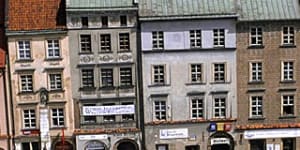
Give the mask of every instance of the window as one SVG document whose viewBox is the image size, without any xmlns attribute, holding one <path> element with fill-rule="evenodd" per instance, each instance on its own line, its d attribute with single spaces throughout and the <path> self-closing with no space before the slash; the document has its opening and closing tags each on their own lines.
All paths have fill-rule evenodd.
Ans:
<svg viewBox="0 0 300 150">
<path fill-rule="evenodd" d="M 24 142 L 20 145 L 22 145 L 22 150 L 40 150 L 39 146 L 39 142 Z"/>
<path fill-rule="evenodd" d="M 266 140 L 250 140 L 250 150 L 266 150 Z"/>
<path fill-rule="evenodd" d="M 134 120 L 134 114 L 123 114 L 122 116 L 122 120 L 125 121 L 130 121 Z M 131 102 L 123 102 L 122 105 L 132 105 L 135 103 Z"/>
<path fill-rule="evenodd" d="M 103 34 L 101 35 L 100 36 L 100 42 L 101 46 L 100 44 L 101 50 L 101 52 L 110 52 L 111 50 L 111 38 L 110 34 Z"/>
<path fill-rule="evenodd" d="M 263 115 L 263 96 L 251 96 L 251 107 L 250 111 L 251 117 L 262 117 Z"/>
<path fill-rule="evenodd" d="M 126 26 L 127 24 L 127 16 L 120 16 L 120 25 L 122 26 Z"/>
<path fill-rule="evenodd" d="M 83 27 L 88 27 L 88 17 L 81 17 L 82 28 Z"/>
<path fill-rule="evenodd" d="M 203 98 L 201 97 L 192 97 L 191 100 L 191 116 L 192 114 L 191 118 L 194 119 L 203 118 L 204 116 L 203 111 L 204 113 L 203 109 L 204 110 Z"/>
<path fill-rule="evenodd" d="M 161 143 L 160 145 L 156 145 L 156 150 L 168 150 L 168 145 L 164 144 L 162 145 Z"/>
<path fill-rule="evenodd" d="M 202 82 L 202 65 L 200 64 L 192 64 L 190 65 L 191 73 L 191 82 Z"/>
<path fill-rule="evenodd" d="M 96 116 L 84 116 L 83 119 L 84 123 L 96 123 Z M 83 106 L 85 107 L 92 106 L 96 106 L 96 104 L 84 104 Z"/>
<path fill-rule="evenodd" d="M 153 49 L 163 49 L 164 47 L 164 36 L 162 31 L 153 31 L 152 34 L 152 39 Z"/>
<path fill-rule="evenodd" d="M 108 25 L 108 16 L 103 16 L 101 17 L 102 27 L 107 27 Z"/>
<path fill-rule="evenodd" d="M 103 121 L 106 122 L 114 122 L 115 120 L 115 115 L 106 115 L 104 116 L 103 117 Z M 112 106 L 116 104 L 113 103 L 107 103 L 103 104 L 103 106 Z"/>
<path fill-rule="evenodd" d="M 109 68 L 104 68 L 106 69 L 101 69 L 101 77 L 102 87 L 113 87 L 113 69 Z"/>
<path fill-rule="evenodd" d="M 27 110 L 23 110 L 23 127 L 26 128 L 36 128 L 36 119 L 35 110 L 33 109 L 25 109 Z"/>
<path fill-rule="evenodd" d="M 186 150 L 200 150 L 200 146 L 198 145 L 188 145 L 190 146 L 186 146 L 185 149 Z"/>
<path fill-rule="evenodd" d="M 281 150 L 296 150 L 296 139 L 294 138 L 286 138 L 282 139 L 282 145 L 283 149 Z"/>
<path fill-rule="evenodd" d="M 154 105 L 155 119 L 158 120 L 166 120 L 166 103 L 165 101 L 157 100 L 159 101 L 154 101 Z"/>
<path fill-rule="evenodd" d="M 263 35 L 262 28 L 260 27 L 252 27 L 250 30 L 250 45 L 254 46 L 258 45 L 262 45 L 263 43 Z"/>
<path fill-rule="evenodd" d="M 81 48 L 81 52 L 91 52 L 91 36 L 89 35 L 80 35 L 80 40 Z"/>
<path fill-rule="evenodd" d="M 282 115 L 286 116 L 289 115 L 294 115 L 294 95 L 283 95 L 282 98 Z"/>
<path fill-rule="evenodd" d="M 51 110 L 52 116 L 52 127 L 63 127 L 64 125 L 64 112 L 63 108 L 54 108 Z"/>
<path fill-rule="evenodd" d="M 130 46 L 129 33 L 120 33 L 119 36 L 119 41 L 120 51 L 129 51 L 130 50 Z"/>
<path fill-rule="evenodd" d="M 54 73 L 52 74 L 53 73 L 49 74 L 50 86 L 50 90 L 61 90 L 62 88 L 62 77 L 60 73 Z"/>
<path fill-rule="evenodd" d="M 153 73 L 153 83 L 156 84 L 165 84 L 165 66 L 163 65 L 153 65 L 153 69 L 152 67 Z"/>
<path fill-rule="evenodd" d="M 21 92 L 32 92 L 33 90 L 33 76 L 30 74 L 23 74 L 25 75 L 20 75 L 21 85 Z"/>
<path fill-rule="evenodd" d="M 201 30 L 191 30 L 190 33 L 190 44 L 191 48 L 200 48 L 201 46 Z"/>
<path fill-rule="evenodd" d="M 226 116 L 226 98 L 224 97 L 215 97 L 214 100 L 214 109 L 213 107 L 214 113 L 214 117 L 217 118 L 225 118 Z"/>
<path fill-rule="evenodd" d="M 26 60 L 31 59 L 30 45 L 30 41 L 26 40 L 22 41 L 18 41 L 18 55 L 19 53 L 18 57 L 19 59 Z"/>
<path fill-rule="evenodd" d="M 48 54 L 47 57 L 50 58 L 59 58 L 60 56 L 59 40 L 55 39 L 51 40 L 47 40 L 48 53 L 46 54 Z"/>
<path fill-rule="evenodd" d="M 123 86 L 131 86 L 132 84 L 132 69 L 130 68 L 120 68 L 120 85 Z"/>
<path fill-rule="evenodd" d="M 262 63 L 260 62 L 251 62 L 250 65 L 250 81 L 254 82 L 258 82 L 262 81 Z"/>
<path fill-rule="evenodd" d="M 295 34 L 294 27 L 289 26 L 285 26 L 284 28 L 283 26 L 283 35 L 282 40 L 283 38 L 282 44 L 285 45 L 294 45 L 295 43 Z"/>
<path fill-rule="evenodd" d="M 225 82 L 225 64 L 223 63 L 218 63 L 214 64 L 214 82 Z"/>
<path fill-rule="evenodd" d="M 92 69 L 82 69 L 82 86 L 83 88 L 90 87 L 94 87 L 94 70 Z"/>
<path fill-rule="evenodd" d="M 289 81 L 294 80 L 294 74 L 293 76 L 294 68 L 294 63 L 291 61 L 285 61 L 287 62 L 282 62 L 282 80 L 285 81 Z"/>
<path fill-rule="evenodd" d="M 225 30 L 223 29 L 213 29 L 214 46 L 215 47 L 224 47 L 225 45 Z"/>
</svg>

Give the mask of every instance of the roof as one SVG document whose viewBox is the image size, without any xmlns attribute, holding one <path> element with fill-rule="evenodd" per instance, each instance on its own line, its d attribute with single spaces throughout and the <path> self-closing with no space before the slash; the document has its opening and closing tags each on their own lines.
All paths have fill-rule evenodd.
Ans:
<svg viewBox="0 0 300 150">
<path fill-rule="evenodd" d="M 117 8 L 122 8 L 135 7 L 134 0 L 67 0 L 67 6 L 66 4 L 67 9 L 72 9 L 70 8 L 77 9 L 107 9 L 112 8 L 110 9 Z"/>
<path fill-rule="evenodd" d="M 231 14 L 235 14 L 235 8 L 234 1 L 236 0 L 139 0 L 139 13 L 141 18 L 160 18 L 176 16 L 187 16 L 185 17 L 192 16 L 225 16 Z"/>
<path fill-rule="evenodd" d="M 7 31 L 18 31 L 39 30 L 47 30 L 52 29 L 65 28 L 65 1 L 63 0 L 9 0 L 8 3 L 8 11 L 7 15 L 8 19 L 7 25 Z"/>
<path fill-rule="evenodd" d="M 239 0 L 237 4 L 237 8 L 239 15 L 240 15 L 239 20 L 244 21 L 249 21 L 268 20 L 283 20 L 300 19 L 299 6 L 299 1 L 297 0 Z"/>
</svg>

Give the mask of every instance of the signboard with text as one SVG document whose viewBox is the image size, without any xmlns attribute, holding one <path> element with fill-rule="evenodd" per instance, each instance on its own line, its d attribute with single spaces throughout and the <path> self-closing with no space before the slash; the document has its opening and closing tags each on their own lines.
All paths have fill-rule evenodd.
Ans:
<svg viewBox="0 0 300 150">
<path fill-rule="evenodd" d="M 164 129 L 160 130 L 160 139 L 169 139 L 184 138 L 188 138 L 188 129 L 186 128 L 181 128 L 179 129 Z"/>
<path fill-rule="evenodd" d="M 83 106 L 83 115 L 86 116 L 106 115 L 115 115 L 130 114 L 134 114 L 135 112 L 135 106 L 133 105 L 114 105 L 112 106 Z"/>
</svg>

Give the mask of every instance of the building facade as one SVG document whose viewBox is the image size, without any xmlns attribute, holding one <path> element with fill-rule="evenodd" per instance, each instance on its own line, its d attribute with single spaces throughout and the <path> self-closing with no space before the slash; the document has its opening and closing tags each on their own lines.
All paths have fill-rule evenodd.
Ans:
<svg viewBox="0 0 300 150">
<path fill-rule="evenodd" d="M 155 3 L 159 6 L 168 6 L 168 8 L 164 7 L 157 7 L 153 5 L 154 1 L 139 0 L 140 10 L 141 44 L 143 88 L 143 96 L 145 131 L 145 141 L 147 150 L 216 150 L 220 149 L 225 150 L 234 150 L 236 137 L 234 131 L 235 122 L 237 117 L 236 80 L 236 15 L 234 12 L 233 2 L 224 0 L 217 5 L 210 5 L 210 2 L 200 0 L 194 1 L 182 1 L 182 3 L 171 3 L 174 1 L 168 1 L 165 3 Z"/>
<path fill-rule="evenodd" d="M 237 134 L 240 134 L 237 144 L 238 149 L 249 150 L 259 149 L 260 150 L 268 149 L 273 150 L 294 150 L 299 149 L 300 145 L 299 130 L 300 126 L 299 121 L 299 81 L 300 76 L 299 71 L 299 45 L 300 40 L 299 36 L 299 22 L 300 16 L 299 11 L 299 1 L 295 0 L 288 0 L 284 1 L 276 0 L 269 0 L 264 2 L 258 1 L 252 1 L 246 4 L 246 0 L 240 0 L 239 12 L 240 16 L 237 26 L 237 79 L 238 107 Z M 281 10 L 274 12 L 274 8 L 278 8 L 275 10 Z M 247 9 L 249 8 L 258 8 L 256 9 Z"/>
<path fill-rule="evenodd" d="M 65 29 L 64 1 L 57 0 L 51 1 L 44 1 L 42 6 L 41 1 L 33 0 L 22 2 L 13 0 L 8 2 L 7 25 L 6 32 L 8 48 L 10 71 L 11 97 L 12 103 L 14 127 L 14 145 L 12 149 L 18 150 L 65 149 L 73 149 L 74 143 L 72 138 L 74 127 L 73 104 L 71 90 L 71 77 L 69 65 L 69 50 L 67 33 Z"/>
<path fill-rule="evenodd" d="M 141 141 L 139 125 L 138 97 L 137 88 L 138 88 L 136 71 L 137 67 L 136 63 L 137 59 L 136 39 L 137 33 L 137 4 L 133 1 L 120 1 L 116 0 L 91 3 L 83 0 L 69 0 L 66 7 L 67 13 L 67 23 L 70 48 L 72 52 L 70 55 L 71 62 L 70 67 L 72 73 L 73 97 L 75 112 L 75 128 L 76 148 L 89 150 L 93 149 L 110 150 L 139 150 L 141 146 Z"/>
</svg>

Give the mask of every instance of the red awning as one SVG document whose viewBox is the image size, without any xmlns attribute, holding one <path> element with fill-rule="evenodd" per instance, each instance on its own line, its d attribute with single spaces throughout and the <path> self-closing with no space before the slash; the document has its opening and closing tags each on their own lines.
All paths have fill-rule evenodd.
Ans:
<svg viewBox="0 0 300 150">
<path fill-rule="evenodd" d="M 0 68 L 4 68 L 5 66 L 5 51 L 4 51 L 0 49 Z"/>
</svg>

